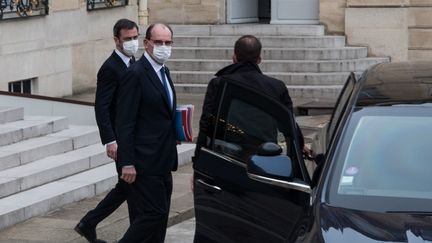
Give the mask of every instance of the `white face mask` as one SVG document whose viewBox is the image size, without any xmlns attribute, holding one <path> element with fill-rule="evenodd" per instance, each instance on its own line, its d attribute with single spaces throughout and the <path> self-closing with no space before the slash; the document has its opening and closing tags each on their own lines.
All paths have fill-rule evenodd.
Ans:
<svg viewBox="0 0 432 243">
<path fill-rule="evenodd" d="M 171 46 L 161 45 L 163 46 L 158 46 L 154 45 L 153 52 L 153 56 L 156 61 L 162 64 L 166 62 L 169 58 L 171 55 Z"/>
<path fill-rule="evenodd" d="M 123 42 L 123 50 L 124 54 L 125 54 L 130 57 L 134 56 L 137 52 L 138 50 L 139 44 L 138 40 L 131 40 L 129 41 Z"/>
</svg>

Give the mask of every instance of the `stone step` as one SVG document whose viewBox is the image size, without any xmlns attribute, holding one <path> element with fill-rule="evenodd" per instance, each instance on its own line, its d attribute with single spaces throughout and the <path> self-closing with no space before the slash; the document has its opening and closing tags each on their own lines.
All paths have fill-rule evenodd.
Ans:
<svg viewBox="0 0 432 243">
<path fill-rule="evenodd" d="M 26 140 L 13 144 L 0 147 L 0 171 L 6 169 L 26 164 L 30 162 L 54 155 L 67 152 L 99 142 L 100 139 L 97 127 L 93 126 L 70 126 L 68 129 L 42 137 L 34 138 Z"/>
<path fill-rule="evenodd" d="M 67 204 L 97 195 L 107 190 L 113 186 L 117 180 L 117 175 L 114 163 L 110 163 L 81 173 L 28 190 L 0 199 L 0 229 L 16 224 L 34 216 L 42 214 Z"/>
<path fill-rule="evenodd" d="M 195 146 L 197 146 L 193 143 L 184 143 L 178 146 L 177 145 L 178 159 L 178 165 L 179 167 L 184 165 L 190 162 L 195 150 Z"/>
<path fill-rule="evenodd" d="M 74 125 L 71 125 L 69 129 L 66 129 L 60 132 L 48 135 L 48 137 L 61 138 L 68 138 L 72 140 L 73 150 L 80 148 L 97 143 L 100 143 L 100 139 L 99 132 L 97 126 L 86 126 L 82 125 L 78 126 Z"/>
<path fill-rule="evenodd" d="M 260 40 L 263 47 L 268 48 L 339 48 L 345 46 L 345 36 L 257 36 Z M 175 48 L 176 47 L 233 47 L 235 42 L 241 35 L 227 36 L 181 36 L 175 35 L 173 39 Z M 141 44 L 144 37 L 141 37 Z"/>
<path fill-rule="evenodd" d="M 262 53 L 262 59 L 265 60 L 334 60 L 357 59 L 367 57 L 367 48 L 363 47 L 345 47 L 341 48 L 263 48 Z M 206 47 L 173 47 L 171 59 L 214 59 L 231 60 L 233 53 L 233 48 L 216 47 L 214 48 Z M 143 53 L 142 47 L 138 52 L 137 56 L 141 56 Z"/>
<path fill-rule="evenodd" d="M 312 98 L 321 99 L 335 99 L 338 97 L 343 85 L 287 85 L 288 90 L 291 97 L 300 98 L 309 98 L 314 99 Z"/>
<path fill-rule="evenodd" d="M 284 25 L 254 24 L 226 24 L 224 25 L 170 25 L 173 30 L 174 36 L 178 35 L 181 36 L 187 35 L 190 36 L 229 36 L 236 35 L 238 36 L 252 34 L 258 36 L 320 36 L 324 35 L 324 25 Z M 143 32 L 147 27 L 141 27 Z"/>
<path fill-rule="evenodd" d="M 0 199 L 0 229 L 13 225 L 35 216 L 43 214 L 47 212 L 65 205 L 74 202 L 87 198 L 93 197 L 106 191 L 113 187 L 117 181 L 117 175 L 114 163 L 109 163 L 68 177 L 8 196 Z M 195 144 L 184 144 L 178 146 L 178 155 L 179 159 L 183 160 L 183 164 L 190 161 L 189 154 L 193 153 Z"/>
<path fill-rule="evenodd" d="M 264 60 L 259 66 L 263 72 L 349 72 L 354 71 L 360 72 L 375 64 L 390 61 L 386 58 L 360 58 L 362 59 L 339 60 L 268 60 Z M 197 59 L 170 59 L 167 64 L 171 71 L 211 71 L 215 72 L 232 63 L 232 60 L 219 60 Z"/>
<path fill-rule="evenodd" d="M 45 135 L 60 131 L 68 127 L 68 119 L 65 117 L 58 117 L 36 116 L 25 116 L 23 120 L 5 123 L 0 125 L 0 146 L 8 145 L 14 143 L 24 140 Z"/>
<path fill-rule="evenodd" d="M 10 107 L 0 106 L 0 124 L 22 120 L 24 117 L 24 109 L 21 107 Z"/>
<path fill-rule="evenodd" d="M 343 85 L 349 76 L 350 72 L 325 72 L 321 73 L 317 72 L 303 73 L 297 72 L 299 73 L 291 72 L 293 73 L 283 72 L 265 72 L 265 74 L 275 78 L 281 80 L 288 85 Z M 215 72 L 203 71 L 171 71 L 171 76 L 173 80 L 176 84 L 200 84 L 207 85 L 210 80 L 215 77 Z M 362 73 L 361 72 L 354 73 L 358 76 Z"/>
<path fill-rule="evenodd" d="M 341 89 L 342 89 L 342 85 L 287 85 L 288 90 L 291 97 L 299 99 L 308 98 L 316 100 L 324 99 L 328 99 L 333 100 L 337 98 Z M 201 94 L 205 94 L 207 88 L 207 84 L 175 84 L 176 92 L 181 93 Z"/>
<path fill-rule="evenodd" d="M 106 154 L 104 146 L 100 144 L 96 144 L 85 147 L 58 155 L 50 156 L 24 165 L 8 169 L 0 172 L 0 198 L 14 194 L 49 182 L 87 170 L 113 161 Z"/>
<path fill-rule="evenodd" d="M 331 100 L 333 101 L 311 101 L 300 104 L 296 106 L 297 114 L 300 115 L 304 116 L 323 115 L 331 115 L 333 112 L 336 101 Z"/>
</svg>

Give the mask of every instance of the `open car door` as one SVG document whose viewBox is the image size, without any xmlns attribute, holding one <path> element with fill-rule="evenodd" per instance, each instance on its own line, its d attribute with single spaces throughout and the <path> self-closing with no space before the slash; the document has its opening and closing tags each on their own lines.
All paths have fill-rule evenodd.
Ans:
<svg viewBox="0 0 432 243">
<path fill-rule="evenodd" d="M 215 113 L 215 119 L 207 138 L 208 142 L 206 146 L 202 148 L 198 159 L 194 164 L 194 198 L 196 223 L 195 242 L 219 242 L 224 243 L 251 242 L 291 242 L 296 230 L 296 226 L 309 206 L 310 194 L 299 190 L 285 188 L 251 179 L 248 175 L 246 167 L 251 156 L 256 155 L 260 145 L 267 142 L 272 142 L 280 145 L 283 149 L 283 153 L 292 160 L 292 173 L 296 180 L 307 184 L 311 183 L 303 160 L 297 136 L 295 120 L 291 112 L 276 100 L 248 86 L 239 84 L 232 80 L 222 80 L 218 89 L 219 104 Z"/>
</svg>

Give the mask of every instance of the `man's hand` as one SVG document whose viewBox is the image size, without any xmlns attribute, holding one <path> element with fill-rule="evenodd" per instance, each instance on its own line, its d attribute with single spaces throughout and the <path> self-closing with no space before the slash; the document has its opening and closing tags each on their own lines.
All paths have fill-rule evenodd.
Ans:
<svg viewBox="0 0 432 243">
<path fill-rule="evenodd" d="M 126 182 L 130 184 L 134 182 L 136 178 L 136 171 L 134 166 L 125 166 L 121 168 L 123 169 L 122 170 L 121 177 L 120 178 L 124 180 Z"/>
<path fill-rule="evenodd" d="M 113 160 L 117 160 L 117 150 L 118 146 L 116 142 L 106 145 L 106 148 L 107 156 L 113 159 Z"/>
<path fill-rule="evenodd" d="M 303 148 L 303 152 L 302 150 L 304 156 L 306 156 L 306 159 L 311 160 L 313 160 L 315 157 L 315 153 L 311 148 L 311 147 L 306 144 L 305 144 Z"/>
</svg>

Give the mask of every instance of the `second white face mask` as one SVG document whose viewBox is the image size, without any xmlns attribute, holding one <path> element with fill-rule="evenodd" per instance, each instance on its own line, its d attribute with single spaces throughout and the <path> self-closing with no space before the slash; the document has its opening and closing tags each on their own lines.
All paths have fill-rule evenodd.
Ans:
<svg viewBox="0 0 432 243">
<path fill-rule="evenodd" d="M 123 51 L 126 55 L 130 57 L 134 56 L 137 52 L 138 50 L 139 44 L 138 40 L 132 40 L 124 42 L 123 43 Z"/>
<path fill-rule="evenodd" d="M 162 64 L 166 62 L 169 58 L 171 55 L 171 46 L 161 45 L 163 46 L 154 46 L 153 51 L 153 55 L 156 61 Z"/>
</svg>

